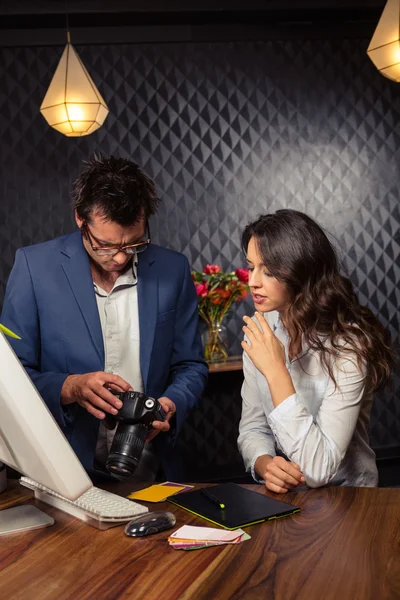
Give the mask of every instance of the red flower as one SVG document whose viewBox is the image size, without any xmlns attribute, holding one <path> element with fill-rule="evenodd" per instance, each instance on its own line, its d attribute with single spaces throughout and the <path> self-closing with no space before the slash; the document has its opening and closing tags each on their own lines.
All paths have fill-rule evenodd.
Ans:
<svg viewBox="0 0 400 600">
<path fill-rule="evenodd" d="M 237 269 L 235 270 L 235 274 L 239 280 L 241 282 L 247 284 L 248 282 L 249 277 L 249 273 L 248 269 L 242 269 Z"/>
<path fill-rule="evenodd" d="M 235 300 L 237 302 L 242 300 L 246 298 L 248 294 L 248 291 L 244 288 L 243 288 L 238 296 Z"/>
<path fill-rule="evenodd" d="M 203 297 L 207 295 L 208 288 L 206 284 L 201 284 L 195 283 L 196 292 L 197 296 L 199 296 Z"/>
<path fill-rule="evenodd" d="M 223 304 L 225 300 L 227 300 L 230 296 L 230 292 L 222 288 L 217 288 L 212 291 L 210 295 L 212 304 L 217 305 Z"/>
<path fill-rule="evenodd" d="M 240 282 L 236 280 L 231 280 L 227 285 L 227 289 L 232 293 L 236 292 L 241 286 Z"/>
<path fill-rule="evenodd" d="M 203 272 L 207 275 L 211 275 L 216 273 L 220 273 L 221 271 L 221 267 L 217 265 L 211 264 L 207 264 L 204 268 Z"/>
</svg>

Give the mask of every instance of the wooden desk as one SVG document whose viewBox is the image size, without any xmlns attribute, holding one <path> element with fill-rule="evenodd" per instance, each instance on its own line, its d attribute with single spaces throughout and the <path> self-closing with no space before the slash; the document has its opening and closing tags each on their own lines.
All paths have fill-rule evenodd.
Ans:
<svg viewBox="0 0 400 600">
<path fill-rule="evenodd" d="M 229 356 L 227 360 L 222 362 L 216 363 L 209 363 L 209 372 L 211 373 L 233 371 L 243 370 L 243 363 L 241 354 L 236 356 Z"/>
<path fill-rule="evenodd" d="M 125 537 L 122 527 L 99 531 L 65 514 L 38 502 L 38 506 L 54 516 L 56 524 L 49 528 L 2 537 L 0 548 L 0 597 L 5 599 L 54 600 L 117 599 L 210 600 L 247 599 L 268 600 L 398 600 L 400 596 L 400 491 L 395 489 L 324 488 L 289 494 L 281 498 L 302 507 L 302 512 L 294 516 L 246 528 L 252 539 L 237 546 L 223 546 L 187 552 L 174 550 L 167 543 L 168 531 L 142 539 Z M 10 507 L 18 503 L 35 501 L 14 481 L 11 488 L 0 495 L 0 508 Z M 186 523 L 201 525 L 208 524 L 167 502 L 152 507 L 172 510 L 177 518 L 176 528 Z M 126 494 L 129 486 L 117 484 L 112 488 Z M 262 486 L 249 486 L 264 494 Z"/>
</svg>

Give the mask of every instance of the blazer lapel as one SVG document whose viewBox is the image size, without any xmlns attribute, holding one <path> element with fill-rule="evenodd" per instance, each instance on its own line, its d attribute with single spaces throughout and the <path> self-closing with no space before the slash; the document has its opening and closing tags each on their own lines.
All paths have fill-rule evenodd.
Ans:
<svg viewBox="0 0 400 600">
<path fill-rule="evenodd" d="M 92 340 L 97 352 L 103 369 L 105 360 L 103 339 L 99 314 L 94 291 L 92 278 L 88 256 L 83 245 L 80 232 L 76 232 L 68 236 L 65 246 L 62 251 L 63 256 L 61 264 L 88 329 Z"/>
<path fill-rule="evenodd" d="M 139 255 L 138 264 L 138 305 L 139 319 L 140 341 L 140 360 L 142 377 L 145 390 L 147 389 L 147 383 L 152 351 L 158 312 L 158 278 L 156 273 L 155 260 L 153 256 L 152 248 L 150 245 L 140 257 Z"/>
</svg>

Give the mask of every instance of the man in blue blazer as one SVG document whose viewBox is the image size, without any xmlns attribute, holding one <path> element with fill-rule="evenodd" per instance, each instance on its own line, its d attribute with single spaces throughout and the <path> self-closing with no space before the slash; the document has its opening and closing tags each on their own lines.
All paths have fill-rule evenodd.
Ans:
<svg viewBox="0 0 400 600">
<path fill-rule="evenodd" d="M 87 162 L 74 187 L 75 216 L 79 231 L 50 241 L 18 250 L 7 287 L 1 320 L 4 325 L 20 335 L 22 340 L 12 340 L 13 348 L 89 474 L 95 479 L 98 472 L 93 464 L 103 465 L 113 439 L 102 423 L 107 414 L 117 415 L 122 403 L 109 390 L 110 386 L 118 391 L 136 390 L 158 399 L 167 415 L 165 421 L 155 421 L 146 448 L 154 460 L 149 463 L 154 472 L 162 465 L 166 478 L 179 479 L 182 475 L 180 460 L 174 453 L 173 442 L 186 416 L 202 394 L 207 376 L 198 330 L 197 300 L 188 262 L 182 254 L 154 245 L 150 242 L 149 217 L 156 212 L 158 201 L 154 184 L 136 165 L 129 160 L 99 155 Z"/>
</svg>

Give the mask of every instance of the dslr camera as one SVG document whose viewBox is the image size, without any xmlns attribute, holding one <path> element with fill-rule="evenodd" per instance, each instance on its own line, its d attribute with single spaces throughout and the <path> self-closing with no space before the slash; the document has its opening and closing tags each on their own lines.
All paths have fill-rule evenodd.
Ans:
<svg viewBox="0 0 400 600">
<path fill-rule="evenodd" d="M 142 393 L 133 391 L 121 392 L 108 388 L 110 392 L 119 398 L 123 405 L 116 416 L 107 414 L 103 422 L 107 428 L 111 430 L 117 427 L 106 463 L 106 470 L 121 479 L 125 479 L 133 474 L 140 460 L 146 438 L 154 420 L 165 421 L 166 414 L 157 400 Z"/>
</svg>

